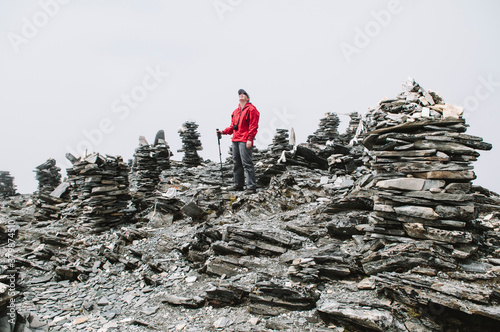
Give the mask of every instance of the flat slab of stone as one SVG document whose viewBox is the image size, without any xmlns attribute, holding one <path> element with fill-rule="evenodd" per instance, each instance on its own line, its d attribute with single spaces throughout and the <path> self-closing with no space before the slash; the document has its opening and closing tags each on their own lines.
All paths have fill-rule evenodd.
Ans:
<svg viewBox="0 0 500 332">
<path fill-rule="evenodd" d="M 447 153 L 457 154 L 476 155 L 477 153 L 474 148 L 469 147 L 458 143 L 451 142 L 431 141 L 426 140 L 422 140 L 414 143 L 415 148 L 424 150 L 433 149 Z"/>
<path fill-rule="evenodd" d="M 430 227 L 426 227 L 422 224 L 416 223 L 404 223 L 403 226 L 408 235 L 414 238 L 426 239 L 440 241 L 448 243 L 468 243 L 472 242 L 472 236 L 470 233 L 463 231 L 446 230 Z"/>
<path fill-rule="evenodd" d="M 461 202 L 473 201 L 473 195 L 467 194 L 461 194 L 439 193 L 435 193 L 420 191 L 412 191 L 404 194 L 409 197 L 419 198 L 437 201 L 448 202 L 456 203 Z"/>
<path fill-rule="evenodd" d="M 432 156 L 436 154 L 437 150 L 435 149 L 422 149 L 420 150 L 398 151 L 370 151 L 370 154 L 375 157 L 392 157 L 396 158 L 401 157 L 421 157 Z"/>
<path fill-rule="evenodd" d="M 413 174 L 416 178 L 433 179 L 459 180 L 472 180 L 476 179 L 475 171 L 468 170 L 462 170 L 460 171 L 433 171 L 414 173 Z"/>
<path fill-rule="evenodd" d="M 406 206 L 394 207 L 395 212 L 398 214 L 427 219 L 431 220 L 435 220 L 439 219 L 440 216 L 431 207 L 415 206 L 411 206 L 410 205 Z"/>
<path fill-rule="evenodd" d="M 328 303 L 318 308 L 318 312 L 340 319 L 349 321 L 357 325 L 376 331 L 385 331 L 394 329 L 393 323 L 394 319 L 392 315 L 389 311 L 379 309 L 358 307 L 356 308 L 350 308 L 348 305 L 339 303 L 331 302 L 333 303 Z"/>
<path fill-rule="evenodd" d="M 376 185 L 378 188 L 385 189 L 403 190 L 414 191 L 428 190 L 434 188 L 441 188 L 445 186 L 445 181 L 439 180 L 430 180 L 418 178 L 397 178 L 395 179 L 391 179 L 379 181 Z"/>
</svg>

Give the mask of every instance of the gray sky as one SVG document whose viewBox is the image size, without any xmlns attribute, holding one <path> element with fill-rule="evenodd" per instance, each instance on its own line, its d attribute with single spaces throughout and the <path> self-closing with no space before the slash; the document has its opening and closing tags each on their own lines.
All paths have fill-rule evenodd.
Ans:
<svg viewBox="0 0 500 332">
<path fill-rule="evenodd" d="M 474 182 L 500 193 L 500 178 L 496 174 L 500 139 L 498 106 L 500 102 L 500 47 L 498 43 L 500 2 L 492 0 L 418 0 L 351 1 L 321 0 L 40 0 L 1 0 L 0 5 L 0 103 L 1 115 L 0 146 L 0 170 L 10 171 L 20 193 L 36 191 L 35 167 L 54 157 L 64 176 L 69 165 L 64 156 L 68 151 L 78 155 L 86 150 L 132 158 L 140 134 L 152 142 L 157 131 L 163 129 L 176 161 L 182 159 L 180 138 L 176 130 L 186 121 L 197 121 L 204 150 L 199 153 L 203 158 L 219 161 L 215 129 L 229 126 L 230 114 L 237 105 L 237 90 L 244 87 L 261 114 L 260 126 L 256 146 L 263 149 L 270 143 L 276 128 L 294 128 L 299 144 L 316 130 L 320 119 L 327 111 L 345 114 L 355 111 L 362 113 L 385 97 L 395 97 L 401 90 L 401 84 L 410 76 L 425 88 L 439 92 L 447 103 L 465 106 L 469 129 L 467 133 L 480 136 L 494 145 L 492 151 L 484 152 L 474 165 L 478 179 Z M 223 156 L 227 155 L 230 138 L 226 136 L 222 142 Z M 348 117 L 340 115 L 345 128 Z"/>
</svg>

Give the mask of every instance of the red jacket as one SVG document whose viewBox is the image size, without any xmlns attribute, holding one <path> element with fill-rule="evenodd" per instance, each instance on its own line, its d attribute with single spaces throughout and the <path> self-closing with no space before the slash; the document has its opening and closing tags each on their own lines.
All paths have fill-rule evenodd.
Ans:
<svg viewBox="0 0 500 332">
<path fill-rule="evenodd" d="M 253 146 L 253 141 L 257 133 L 258 125 L 260 114 L 253 104 L 247 102 L 241 111 L 241 104 L 233 112 L 231 116 L 231 125 L 222 131 L 222 134 L 227 135 L 233 134 L 232 142 L 244 142 L 251 141 Z M 238 125 L 238 130 L 233 130 L 233 125 Z"/>
</svg>

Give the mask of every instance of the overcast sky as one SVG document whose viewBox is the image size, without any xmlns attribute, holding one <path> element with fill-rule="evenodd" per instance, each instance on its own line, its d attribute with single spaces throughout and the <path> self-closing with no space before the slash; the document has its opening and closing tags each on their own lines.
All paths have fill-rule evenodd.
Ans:
<svg viewBox="0 0 500 332">
<path fill-rule="evenodd" d="M 141 134 L 152 144 L 157 130 L 163 129 L 176 161 L 182 159 L 181 140 L 176 130 L 186 121 L 197 121 L 204 150 L 199 153 L 203 158 L 219 161 L 215 129 L 228 127 L 231 113 L 238 103 L 237 90 L 244 87 L 261 114 L 260 127 L 256 143 L 257 148 L 265 148 L 271 141 L 276 128 L 294 128 L 299 144 L 317 129 L 321 117 L 327 112 L 337 112 L 346 126 L 348 113 L 355 111 L 362 113 L 385 97 L 395 97 L 401 90 L 401 85 L 410 75 L 424 88 L 439 92 L 447 103 L 465 106 L 469 129 L 467 133 L 480 136 L 493 145 L 493 150 L 482 153 L 474 168 L 479 179 L 473 182 L 500 193 L 500 177 L 496 174 L 500 145 L 499 113 L 500 97 L 500 46 L 498 42 L 500 2 L 493 0 L 409 0 L 357 1 L 315 0 L 28 0 L 1 0 L 0 5 L 0 103 L 1 115 L 0 146 L 0 170 L 11 171 L 19 193 L 30 193 L 36 190 L 35 167 L 54 157 L 64 177 L 68 166 L 65 153 L 81 154 L 94 151 L 131 159 Z M 230 138 L 225 136 L 222 143 L 223 157 L 227 156 Z"/>
</svg>

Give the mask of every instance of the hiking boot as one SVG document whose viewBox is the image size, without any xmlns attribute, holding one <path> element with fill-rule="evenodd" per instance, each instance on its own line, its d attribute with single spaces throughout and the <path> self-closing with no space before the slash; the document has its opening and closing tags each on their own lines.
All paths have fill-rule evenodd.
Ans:
<svg viewBox="0 0 500 332">
<path fill-rule="evenodd" d="M 231 191 L 242 191 L 245 189 L 242 187 L 237 186 L 233 186 L 228 189 Z"/>
<path fill-rule="evenodd" d="M 256 189 L 254 188 L 248 188 L 246 191 L 247 194 L 254 194 L 256 193 Z"/>
</svg>

